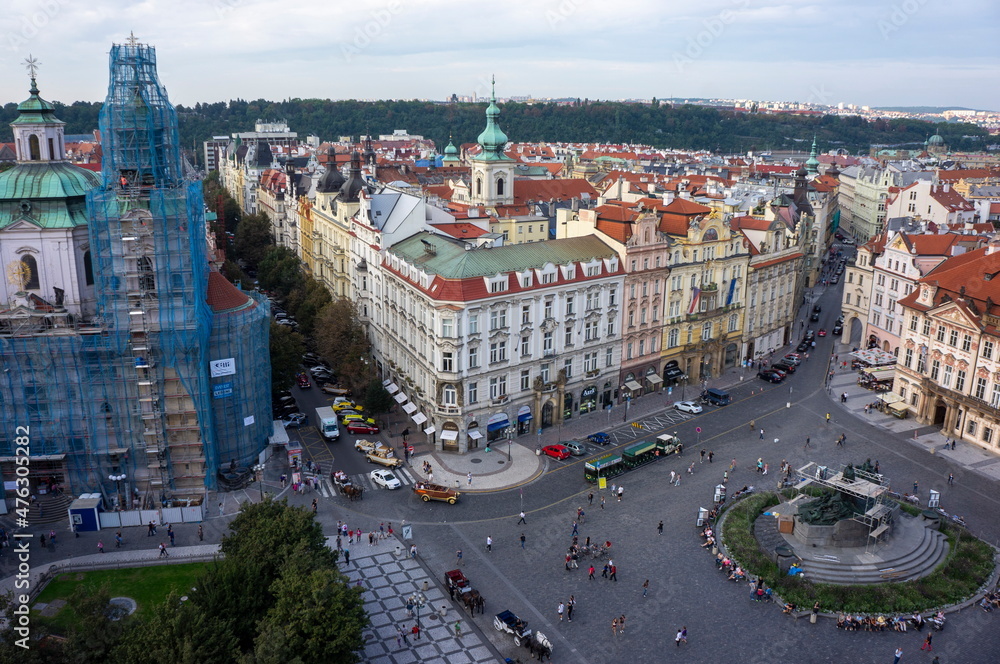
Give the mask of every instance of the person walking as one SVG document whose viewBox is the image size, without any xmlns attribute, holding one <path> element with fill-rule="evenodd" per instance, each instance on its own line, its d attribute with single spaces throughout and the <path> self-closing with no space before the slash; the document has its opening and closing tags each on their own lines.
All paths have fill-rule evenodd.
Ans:
<svg viewBox="0 0 1000 664">
<path fill-rule="evenodd" d="M 622 615 L 619 618 L 619 632 L 622 634 L 626 633 L 625 632 L 625 617 L 626 616 Z"/>
<path fill-rule="evenodd" d="M 618 632 L 618 619 L 614 618 L 612 621 L 611 627 L 613 635 L 613 636 L 617 636 Z"/>
<path fill-rule="evenodd" d="M 610 564 L 610 571 L 609 580 L 617 582 L 617 566 L 612 564 L 611 566 Z"/>
<path fill-rule="evenodd" d="M 954 483 L 954 477 L 953 473 L 949 473 L 948 479 L 947 481 L 948 485 L 953 485 Z"/>
<path fill-rule="evenodd" d="M 458 567 L 462 567 L 462 563 L 463 553 L 461 549 L 458 549 L 456 553 L 457 565 Z"/>
<path fill-rule="evenodd" d="M 169 554 L 165 545 L 162 541 L 159 545 L 159 558 L 169 557 Z"/>
<path fill-rule="evenodd" d="M 623 492 L 624 490 L 623 485 L 619 485 L 618 488 L 617 494 L 618 500 L 618 502 L 621 502 L 623 497 Z"/>
<path fill-rule="evenodd" d="M 311 506 L 313 514 L 317 514 L 318 508 L 318 501 L 315 497 L 312 501 Z"/>
<path fill-rule="evenodd" d="M 610 569 L 610 565 L 606 562 L 603 567 L 602 574 L 602 578 L 608 578 L 608 574 Z"/>
<path fill-rule="evenodd" d="M 646 579 L 643 584 L 642 587 L 642 594 L 644 598 L 647 597 L 648 590 L 649 586 L 649 581 L 650 580 Z"/>
<path fill-rule="evenodd" d="M 557 613 L 559 617 L 559 622 L 563 622 L 565 606 L 563 602 L 560 602 L 557 607 Z"/>
<path fill-rule="evenodd" d="M 579 535 L 578 526 L 578 525 L 577 521 L 573 521 L 572 525 L 572 529 L 571 536 L 574 536 Z"/>
<path fill-rule="evenodd" d="M 706 451 L 707 450 L 703 449 L 700 452 L 700 459 L 699 463 L 704 463 L 706 455 Z"/>
<path fill-rule="evenodd" d="M 455 634 L 457 638 L 461 638 L 461 621 L 459 620 L 455 622 L 454 628 Z"/>
<path fill-rule="evenodd" d="M 694 474 L 694 467 L 695 465 L 693 461 L 689 466 L 687 470 L 688 475 L 689 474 Z"/>
<path fill-rule="evenodd" d="M 593 500 L 594 496 L 593 492 L 591 491 L 588 496 L 588 504 L 591 505 L 593 504 Z"/>
<path fill-rule="evenodd" d="M 807 436 L 803 449 L 804 451 L 809 448 L 810 444 L 810 437 Z"/>
<path fill-rule="evenodd" d="M 681 628 L 679 629 L 676 634 L 675 639 L 675 644 L 678 648 L 679 647 L 681 643 L 683 637 Z"/>
<path fill-rule="evenodd" d="M 349 548 L 344 546 L 343 550 L 345 565 L 349 565 L 350 563 L 350 555 Z M 411 553 L 412 555 L 412 550 Z"/>
<path fill-rule="evenodd" d="M 516 525 L 518 525 L 522 523 L 526 524 L 525 514 L 522 510 L 519 515 L 519 520 Z"/>
<path fill-rule="evenodd" d="M 903 654 L 902 648 L 898 648 L 895 650 L 893 664 L 899 664 L 901 658 Z"/>
<path fill-rule="evenodd" d="M 926 636 L 923 644 L 920 649 L 923 650 L 932 651 L 932 643 L 933 633 L 929 631 Z"/>
<path fill-rule="evenodd" d="M 826 418 L 826 424 L 829 425 L 831 420 L 831 416 L 830 413 L 826 413 L 825 420 Z"/>
<path fill-rule="evenodd" d="M 99 540 L 97 544 L 97 546 L 99 553 L 103 554 L 104 552 L 104 548 L 103 541 Z M 161 543 L 161 547 L 162 549 L 162 545 Z"/>
<path fill-rule="evenodd" d="M 602 493 L 600 500 L 600 507 L 603 511 L 605 508 L 605 504 L 606 500 L 604 495 Z"/>
<path fill-rule="evenodd" d="M 199 541 L 203 541 L 203 526 L 199 525 L 197 533 L 198 533 L 198 535 Z"/>
<path fill-rule="evenodd" d="M 913 490 L 914 494 L 918 493 L 919 489 L 918 488 L 918 481 L 914 481 L 913 484 Z"/>
<path fill-rule="evenodd" d="M 524 533 L 521 533 L 520 537 L 520 541 L 521 547 L 523 550 L 525 547 L 526 538 Z"/>
<path fill-rule="evenodd" d="M 473 476 L 471 472 L 470 471 L 467 475 L 467 483 L 471 488 Z"/>
<path fill-rule="evenodd" d="M 659 535 L 663 534 L 664 525 L 662 520 L 660 520 L 657 527 L 657 531 Z"/>
<path fill-rule="evenodd" d="M 572 622 L 572 616 L 575 605 L 575 595 L 571 594 L 570 598 L 566 601 L 567 618 L 568 622 Z"/>
<path fill-rule="evenodd" d="M 224 503 L 220 501 L 219 506 L 219 517 L 224 516 Z"/>
<path fill-rule="evenodd" d="M 591 564 L 588 571 L 588 580 L 595 580 L 595 567 Z"/>
<path fill-rule="evenodd" d="M 172 525 L 168 524 L 167 534 L 172 546 L 175 546 L 175 534 L 172 528 Z"/>
<path fill-rule="evenodd" d="M 487 536 L 486 541 L 486 548 L 488 552 L 492 552 L 492 545 L 493 541 L 491 536 Z"/>
<path fill-rule="evenodd" d="M 116 532 L 115 537 L 115 547 L 120 549 L 123 543 L 123 540 L 121 531 L 120 530 Z"/>
<path fill-rule="evenodd" d="M 759 434 L 759 438 L 760 440 L 764 440 L 764 434 L 765 432 L 763 428 L 761 428 Z"/>
<path fill-rule="evenodd" d="M 754 419 L 751 419 L 749 423 L 749 429 L 751 433 L 756 427 Z"/>
<path fill-rule="evenodd" d="M 685 643 L 686 645 L 687 641 L 687 631 L 686 626 L 682 626 L 681 633 L 681 642 Z"/>
</svg>

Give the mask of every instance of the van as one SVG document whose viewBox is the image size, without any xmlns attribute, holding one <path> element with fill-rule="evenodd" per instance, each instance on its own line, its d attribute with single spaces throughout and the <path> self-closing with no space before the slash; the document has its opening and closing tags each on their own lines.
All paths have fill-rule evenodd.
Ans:
<svg viewBox="0 0 1000 664">
<path fill-rule="evenodd" d="M 328 406 L 316 408 L 316 425 L 323 438 L 329 441 L 333 441 L 339 439 L 340 433 L 337 417 L 332 408 Z"/>
<path fill-rule="evenodd" d="M 709 388 L 701 394 L 701 399 L 703 403 L 709 403 L 718 406 L 723 406 L 728 405 L 731 401 L 730 395 L 724 391 L 713 388 Z"/>
</svg>

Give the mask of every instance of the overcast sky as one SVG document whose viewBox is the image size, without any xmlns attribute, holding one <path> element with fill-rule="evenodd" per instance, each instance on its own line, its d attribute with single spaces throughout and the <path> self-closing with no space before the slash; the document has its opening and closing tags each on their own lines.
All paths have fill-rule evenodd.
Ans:
<svg viewBox="0 0 1000 664">
<path fill-rule="evenodd" d="M 1000 59 L 994 46 L 1000 6 L 995 0 L 641 0 L 356 0 L 6 0 L 0 23 L 0 102 L 21 101 L 28 83 L 21 62 L 30 52 L 40 62 L 39 85 L 45 98 L 58 101 L 103 100 L 107 85 L 107 52 L 111 42 L 123 42 L 132 30 L 140 40 L 156 46 L 160 75 L 174 103 L 263 98 L 433 98 L 487 92 L 489 75 L 496 74 L 498 96 L 619 98 L 714 97 L 872 105 L 926 105 L 1000 109 Z"/>
</svg>

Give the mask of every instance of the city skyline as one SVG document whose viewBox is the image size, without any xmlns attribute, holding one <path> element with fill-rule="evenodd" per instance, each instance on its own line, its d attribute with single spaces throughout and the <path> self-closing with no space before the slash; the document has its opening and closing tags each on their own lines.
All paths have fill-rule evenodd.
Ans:
<svg viewBox="0 0 1000 664">
<path fill-rule="evenodd" d="M 996 22 L 998 7 L 981 0 L 966 0 L 940 8 L 924 1 L 866 3 L 854 0 L 834 6 L 814 1 L 792 7 L 777 1 L 709 0 L 693 8 L 642 0 L 624 0 L 613 13 L 590 0 L 514 3 L 475 12 L 453 0 L 388 0 L 345 7 L 308 3 L 283 5 L 271 0 L 185 0 L 171 4 L 158 0 L 122 7 L 118 0 L 98 0 L 82 5 L 59 0 L 43 3 L 15 0 L 2 22 L 0 60 L 6 82 L 3 104 L 24 96 L 15 76 L 27 76 L 22 63 L 31 53 L 40 63 L 39 81 L 48 97 L 66 102 L 99 100 L 108 42 L 123 43 L 133 31 L 139 40 L 156 46 L 163 63 L 161 75 L 175 102 L 186 105 L 239 98 L 446 99 L 452 94 L 487 96 L 491 74 L 498 79 L 499 96 L 575 97 L 596 99 L 665 98 L 729 98 L 869 106 L 934 106 L 991 110 L 1000 108 L 998 57 L 989 50 L 989 30 Z M 963 44 L 962 53 L 927 46 L 951 42 Z"/>
</svg>

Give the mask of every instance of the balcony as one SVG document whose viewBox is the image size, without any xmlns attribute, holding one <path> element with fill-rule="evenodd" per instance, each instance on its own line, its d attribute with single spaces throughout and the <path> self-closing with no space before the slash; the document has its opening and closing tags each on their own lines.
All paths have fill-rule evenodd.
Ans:
<svg viewBox="0 0 1000 664">
<path fill-rule="evenodd" d="M 543 351 L 543 356 L 546 357 L 552 357 L 556 354 L 554 349 L 546 349 L 544 350 Z"/>
<path fill-rule="evenodd" d="M 490 404 L 494 406 L 504 405 L 504 404 L 508 403 L 510 399 L 508 395 L 501 395 L 497 397 L 490 399 Z"/>
<path fill-rule="evenodd" d="M 438 404 L 436 408 L 436 413 L 443 415 L 456 415 L 460 413 L 459 407 L 451 405 L 442 405 Z"/>
<path fill-rule="evenodd" d="M 704 292 L 718 292 L 718 283 L 709 283 L 701 285 L 701 290 Z"/>
<path fill-rule="evenodd" d="M 544 384 L 542 388 L 542 393 L 549 393 L 554 392 L 557 388 L 556 383 L 549 382 Z"/>
<path fill-rule="evenodd" d="M 597 369 L 585 372 L 585 377 L 589 379 L 594 378 L 600 375 L 600 370 L 598 369 Z"/>
</svg>

